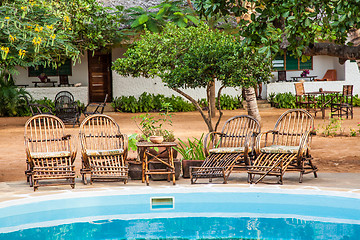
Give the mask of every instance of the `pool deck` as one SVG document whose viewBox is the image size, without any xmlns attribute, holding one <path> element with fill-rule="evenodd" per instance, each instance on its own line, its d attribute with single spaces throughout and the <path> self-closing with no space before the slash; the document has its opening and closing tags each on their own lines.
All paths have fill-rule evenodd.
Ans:
<svg viewBox="0 0 360 240">
<path fill-rule="evenodd" d="M 253 190 L 279 189 L 283 192 L 289 190 L 289 192 L 298 191 L 308 191 L 308 190 L 345 193 L 350 193 L 360 196 L 360 174 L 356 173 L 325 173 L 319 172 L 318 178 L 314 178 L 312 174 L 305 175 L 302 183 L 298 183 L 299 173 L 286 173 L 284 177 L 284 185 L 274 184 L 267 184 L 261 183 L 254 185 L 247 184 L 247 175 L 244 173 L 232 173 L 227 184 L 222 184 L 221 179 L 214 179 L 212 183 L 208 183 L 208 179 L 200 179 L 198 184 L 190 184 L 190 180 L 180 177 L 175 186 L 171 182 L 163 181 L 150 181 L 150 186 L 147 186 L 139 180 L 131 180 L 125 185 L 121 182 L 95 182 L 91 185 L 84 185 L 79 177 L 76 181 L 75 189 L 71 189 L 70 185 L 50 186 L 41 187 L 35 192 L 25 181 L 7 182 L 0 182 L 0 203 L 8 201 L 26 198 L 30 198 L 34 199 L 38 196 L 55 196 L 60 193 L 87 193 L 112 190 L 120 191 L 124 190 L 127 194 L 135 193 L 160 191 L 164 193 L 180 190 L 193 191 L 193 192 L 202 191 L 205 189 L 215 188 L 221 191 L 222 187 L 225 192 L 227 188 L 241 188 L 244 192 L 246 189 Z"/>
</svg>

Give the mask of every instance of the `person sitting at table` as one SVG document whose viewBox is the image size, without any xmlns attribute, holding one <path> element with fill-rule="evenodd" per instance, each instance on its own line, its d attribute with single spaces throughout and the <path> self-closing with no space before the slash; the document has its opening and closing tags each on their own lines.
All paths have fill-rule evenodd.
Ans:
<svg viewBox="0 0 360 240">
<path fill-rule="evenodd" d="M 41 82 L 45 83 L 46 82 L 50 82 L 50 80 L 46 74 L 45 73 L 41 73 L 38 77 L 39 78 Z"/>
</svg>

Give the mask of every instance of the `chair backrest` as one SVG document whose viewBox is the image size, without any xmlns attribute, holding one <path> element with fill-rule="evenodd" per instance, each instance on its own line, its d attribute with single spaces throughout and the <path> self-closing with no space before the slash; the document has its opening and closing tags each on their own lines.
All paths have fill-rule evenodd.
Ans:
<svg viewBox="0 0 360 240">
<path fill-rule="evenodd" d="M 278 81 L 286 81 L 286 71 L 278 71 Z"/>
<path fill-rule="evenodd" d="M 225 122 L 221 132 L 222 134 L 220 138 L 220 143 L 219 147 L 241 147 L 245 146 L 246 137 L 250 134 L 250 135 L 254 133 L 259 134 L 261 130 L 259 122 L 254 118 L 250 116 L 246 115 L 240 115 L 231 118 Z M 257 135 L 252 135 L 253 139 L 255 139 Z"/>
<path fill-rule="evenodd" d="M 59 83 L 60 87 L 62 85 L 69 85 L 69 82 L 68 75 L 60 75 L 59 78 Z"/>
<path fill-rule="evenodd" d="M 343 85 L 343 96 L 353 96 L 353 85 Z"/>
<path fill-rule="evenodd" d="M 296 96 L 303 96 L 305 93 L 304 84 L 301 82 L 297 82 L 299 83 L 294 83 L 295 86 Z"/>
<path fill-rule="evenodd" d="M 24 135 L 26 144 L 29 148 L 30 152 L 51 152 L 70 151 L 70 141 L 65 137 L 64 128 L 65 130 L 64 123 L 57 117 L 52 115 L 42 114 L 31 117 L 26 123 L 25 126 L 25 131 Z"/>
<path fill-rule="evenodd" d="M 277 121 L 274 128 L 273 142 L 271 143 L 274 145 L 297 146 L 300 144 L 301 136 L 307 131 L 314 131 L 314 118 L 310 113 L 305 110 L 301 109 L 291 109 L 282 114 Z"/>
<path fill-rule="evenodd" d="M 121 134 L 119 125 L 115 121 L 114 119 L 106 115 L 100 114 L 94 114 L 84 119 L 80 126 L 80 137 L 82 149 L 91 150 L 101 150 L 122 149 L 124 146 L 124 142 L 122 138 L 120 138 Z"/>
<path fill-rule="evenodd" d="M 61 91 L 57 93 L 55 97 L 55 101 L 59 98 L 63 97 L 67 97 L 72 101 L 74 101 L 74 97 L 72 93 L 68 91 Z"/>
<path fill-rule="evenodd" d="M 336 81 L 337 79 L 337 73 L 335 69 L 330 69 L 329 71 L 328 69 L 324 76 L 322 80 L 327 81 Z"/>
</svg>

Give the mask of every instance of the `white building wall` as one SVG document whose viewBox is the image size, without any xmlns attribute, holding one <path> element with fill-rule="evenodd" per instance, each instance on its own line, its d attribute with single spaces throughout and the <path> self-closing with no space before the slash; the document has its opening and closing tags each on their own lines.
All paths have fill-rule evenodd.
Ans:
<svg viewBox="0 0 360 240">
<path fill-rule="evenodd" d="M 328 69 L 336 69 L 337 73 L 337 77 L 338 81 L 330 81 L 304 82 L 305 92 L 314 91 L 318 91 L 320 87 L 325 90 L 334 91 L 342 91 L 343 85 L 354 85 L 354 94 L 360 94 L 360 73 L 356 63 L 354 62 L 346 61 L 344 65 L 339 65 L 338 58 L 334 57 L 324 56 L 314 56 L 313 61 L 313 70 L 310 70 L 310 75 L 314 75 L 319 76 L 316 78 L 322 78 Z M 265 95 L 267 96 L 272 93 L 283 93 L 290 92 L 295 94 L 294 82 L 274 82 L 277 78 L 277 72 L 272 72 L 275 76 L 272 80 L 272 82 L 266 85 L 266 91 Z M 291 79 L 291 76 L 300 76 L 302 71 L 287 71 L 287 79 Z"/>
<path fill-rule="evenodd" d="M 72 76 L 69 76 L 69 83 L 74 84 L 79 83 L 83 86 L 88 86 L 88 67 L 87 54 L 86 54 L 80 58 L 80 63 L 76 62 L 74 66 L 72 66 Z M 19 74 L 14 76 L 15 83 L 18 84 L 25 84 L 29 85 L 30 88 L 35 86 L 32 82 L 33 81 L 39 81 L 38 77 L 28 77 L 28 72 L 27 68 L 22 68 L 18 67 Z M 50 80 L 59 82 L 59 77 L 57 76 L 49 76 Z"/>
<path fill-rule="evenodd" d="M 141 77 L 137 78 L 129 77 L 125 77 L 121 76 L 114 71 L 112 71 L 113 83 L 113 97 L 128 96 L 133 96 L 138 97 L 144 92 L 155 94 L 162 94 L 166 96 L 172 96 L 170 95 L 181 96 L 178 93 L 165 86 L 162 82 L 160 78 L 145 78 Z M 203 88 L 198 88 L 196 89 L 182 89 L 185 93 L 196 99 L 206 98 L 206 90 Z M 227 95 L 237 96 L 241 94 L 241 89 L 230 88 L 226 88 L 222 90 L 222 94 L 229 94 Z M 125 50 L 118 48 L 113 50 L 112 55 L 112 60 L 114 61 L 118 58 L 122 57 Z M 220 87 L 221 87 L 219 83 L 216 83 L 216 94 Z"/>
<path fill-rule="evenodd" d="M 42 99 L 45 97 L 53 100 L 56 94 L 61 91 L 67 91 L 71 92 L 74 96 L 75 100 L 79 100 L 83 103 L 88 104 L 88 61 L 87 54 L 86 54 L 80 58 L 80 62 L 77 62 L 72 68 L 72 76 L 69 76 L 69 84 L 75 84 L 80 83 L 82 87 L 57 87 L 59 80 L 59 76 L 49 76 L 50 80 L 57 81 L 56 87 L 34 87 L 33 81 L 39 81 L 38 77 L 28 77 L 28 72 L 27 68 L 22 68 L 18 67 L 19 74 L 14 76 L 15 83 L 19 85 L 30 85 L 26 89 L 32 96 L 35 99 Z"/>
</svg>

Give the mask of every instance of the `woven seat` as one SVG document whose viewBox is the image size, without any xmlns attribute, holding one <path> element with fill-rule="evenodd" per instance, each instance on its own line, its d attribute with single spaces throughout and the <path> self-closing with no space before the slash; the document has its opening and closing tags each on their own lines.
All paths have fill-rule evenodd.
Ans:
<svg viewBox="0 0 360 240">
<path fill-rule="evenodd" d="M 211 149 L 210 148 L 209 153 L 244 153 L 245 149 L 245 147 L 223 147 L 221 148 L 217 148 Z M 252 151 L 252 148 L 248 148 L 247 151 L 248 153 Z"/>
<path fill-rule="evenodd" d="M 239 115 L 241 116 L 236 116 L 226 121 L 221 132 L 212 132 L 207 134 L 204 139 L 205 153 L 207 157 L 200 167 L 191 167 L 190 172 L 191 184 L 195 183 L 200 178 L 208 178 L 210 183 L 213 178 L 223 178 L 225 184 L 234 167 L 244 169 L 251 164 L 251 161 L 254 155 L 253 147 L 256 136 L 260 131 L 260 125 L 257 120 L 247 115 Z"/>
<path fill-rule="evenodd" d="M 87 150 L 86 153 L 88 156 L 104 156 L 108 155 L 111 156 L 122 155 L 124 153 L 124 149 L 111 149 L 107 150 Z"/>
<path fill-rule="evenodd" d="M 65 126 L 63 122 L 56 116 L 44 114 L 40 114 L 33 117 L 28 120 L 25 125 L 25 141 L 27 157 L 27 167 L 26 174 L 30 183 L 30 186 L 34 186 L 34 192 L 40 185 L 51 185 L 70 184 L 73 189 L 75 185 L 75 170 L 74 163 L 76 152 L 72 150 L 71 136 L 64 133 Z"/>
<path fill-rule="evenodd" d="M 299 151 L 299 147 L 297 146 L 290 146 L 276 145 L 272 145 L 270 146 L 264 147 L 260 149 L 260 152 L 263 153 L 297 153 Z"/>
<path fill-rule="evenodd" d="M 314 173 L 315 178 L 317 175 L 317 169 L 312 163 L 312 158 L 310 154 L 310 149 L 311 139 L 314 128 L 314 119 L 310 113 L 301 109 L 294 109 L 287 111 L 281 115 L 275 125 L 274 130 L 269 131 L 259 134 L 256 140 L 256 144 L 255 148 L 257 156 L 252 166 L 249 167 L 248 174 L 248 179 L 250 183 L 257 183 L 261 181 L 267 176 L 271 176 L 272 175 L 278 177 L 278 183 L 283 184 L 283 176 L 286 171 L 299 171 L 300 175 L 299 182 L 302 182 L 303 174 Z M 259 175 L 258 179 L 254 178 Z"/>
<path fill-rule="evenodd" d="M 87 175 L 90 174 L 90 184 L 95 180 L 100 181 L 122 181 L 126 183 L 128 179 L 128 169 L 125 164 L 125 160 L 127 155 L 127 137 L 125 134 L 121 134 L 119 125 L 110 117 L 102 114 L 95 114 L 87 117 L 80 125 L 80 136 L 82 152 L 82 168 L 80 172 L 85 185 L 87 182 Z"/>
</svg>

